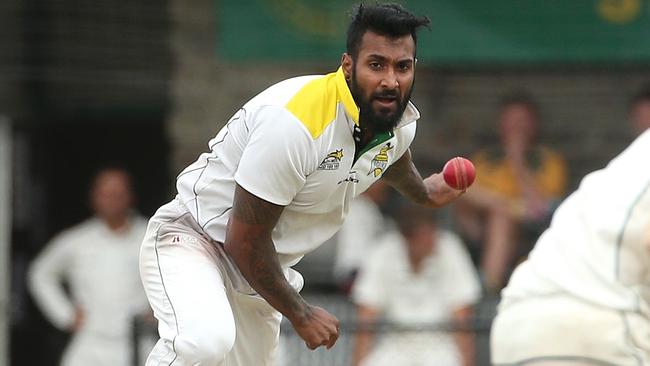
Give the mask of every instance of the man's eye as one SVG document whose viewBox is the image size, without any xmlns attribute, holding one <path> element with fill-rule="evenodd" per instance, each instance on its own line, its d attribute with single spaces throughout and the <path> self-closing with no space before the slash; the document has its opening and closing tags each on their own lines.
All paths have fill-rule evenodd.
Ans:
<svg viewBox="0 0 650 366">
<path fill-rule="evenodd" d="M 381 68 L 381 64 L 378 62 L 372 62 L 368 65 L 373 69 L 379 69 Z"/>
<path fill-rule="evenodd" d="M 411 64 L 407 63 L 402 64 L 398 65 L 398 68 L 402 71 L 407 71 L 411 68 Z"/>
</svg>

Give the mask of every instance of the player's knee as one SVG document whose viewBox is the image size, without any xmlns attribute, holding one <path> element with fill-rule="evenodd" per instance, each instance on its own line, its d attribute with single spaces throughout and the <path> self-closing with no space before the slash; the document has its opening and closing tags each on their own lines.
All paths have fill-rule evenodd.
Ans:
<svg viewBox="0 0 650 366">
<path fill-rule="evenodd" d="M 232 349 L 235 339 L 235 334 L 234 329 L 230 331 L 217 328 L 191 334 L 179 334 L 174 341 L 174 347 L 180 359 L 188 362 L 188 364 L 200 366 L 217 364 L 223 360 L 228 352 Z"/>
</svg>

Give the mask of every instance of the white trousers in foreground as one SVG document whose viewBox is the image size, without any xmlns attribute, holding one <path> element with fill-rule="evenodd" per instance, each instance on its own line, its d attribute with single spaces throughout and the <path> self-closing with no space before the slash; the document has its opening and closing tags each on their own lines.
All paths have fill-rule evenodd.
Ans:
<svg viewBox="0 0 650 366">
<path fill-rule="evenodd" d="M 559 293 L 545 296 L 533 296 L 519 300 L 505 300 L 500 304 L 498 314 L 492 326 L 491 339 L 491 352 L 492 364 L 496 366 L 516 365 L 529 366 L 575 366 L 580 365 L 615 366 L 650 366 L 650 320 L 640 314 L 620 311 L 601 307 L 583 301 L 567 294 Z"/>
<path fill-rule="evenodd" d="M 275 352 L 278 344 L 281 315 L 264 300 L 253 292 L 227 257 L 220 244 L 210 240 L 178 201 L 174 200 L 160 209 L 150 221 L 140 254 L 140 270 L 144 288 L 155 315 L 159 322 L 159 339 L 146 362 L 146 366 L 253 366 L 274 365 Z"/>
</svg>

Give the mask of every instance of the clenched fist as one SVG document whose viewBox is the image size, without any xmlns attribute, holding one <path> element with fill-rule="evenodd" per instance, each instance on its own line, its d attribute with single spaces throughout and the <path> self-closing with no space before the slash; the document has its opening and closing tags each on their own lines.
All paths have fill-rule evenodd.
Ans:
<svg viewBox="0 0 650 366">
<path fill-rule="evenodd" d="M 325 346 L 329 349 L 334 346 L 339 336 L 339 320 L 322 308 L 315 306 L 308 305 L 304 315 L 296 319 L 289 319 L 299 336 L 304 340 L 306 345 L 309 349 L 313 350 L 321 346 Z"/>
</svg>

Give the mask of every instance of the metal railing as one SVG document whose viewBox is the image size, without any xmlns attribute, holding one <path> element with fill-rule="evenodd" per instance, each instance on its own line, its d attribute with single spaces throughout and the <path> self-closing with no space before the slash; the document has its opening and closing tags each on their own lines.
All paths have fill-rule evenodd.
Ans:
<svg viewBox="0 0 650 366">
<path fill-rule="evenodd" d="M 358 322 L 354 305 L 341 295 L 321 294 L 311 294 L 305 296 L 309 302 L 323 307 L 340 319 L 340 336 L 335 346 L 330 351 L 322 348 L 313 351 L 308 349 L 301 338 L 297 335 L 288 321 L 283 320 L 281 327 L 277 366 L 347 366 L 351 364 L 354 347 L 355 335 L 360 331 L 369 331 L 375 334 L 377 341 L 384 339 L 397 339 L 401 337 L 408 337 L 407 342 L 412 345 L 415 339 L 426 340 L 422 347 L 435 347 L 437 340 L 444 341 L 454 332 L 471 332 L 474 336 L 475 354 L 475 366 L 489 365 L 489 331 L 494 312 L 495 300 L 484 300 L 475 306 L 475 316 L 462 326 L 446 323 L 423 323 L 406 326 L 383 322 L 375 323 L 371 328 Z M 133 353 L 132 365 L 143 365 L 148 351 L 143 346 L 143 342 L 153 343 L 157 337 L 155 325 L 149 320 L 135 319 L 132 339 L 133 345 Z M 436 360 L 432 359 L 430 365 L 437 365 Z"/>
</svg>

